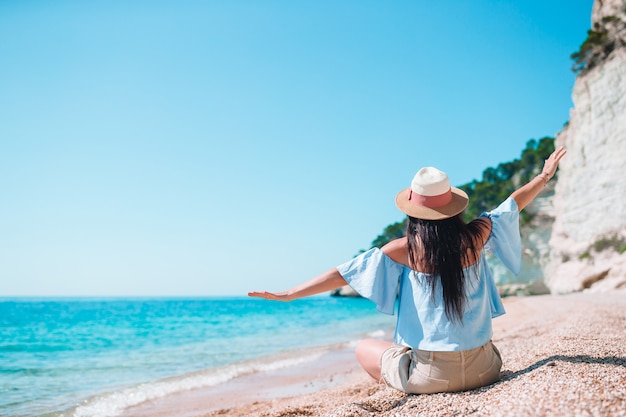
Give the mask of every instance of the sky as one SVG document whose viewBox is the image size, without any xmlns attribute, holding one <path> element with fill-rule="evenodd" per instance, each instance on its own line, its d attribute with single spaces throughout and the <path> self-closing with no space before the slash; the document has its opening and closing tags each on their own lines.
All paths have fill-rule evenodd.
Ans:
<svg viewBox="0 0 626 417">
<path fill-rule="evenodd" d="M 527 141 L 557 134 L 569 118 L 573 83 L 570 55 L 580 47 L 590 26 L 592 0 L 365 1 L 257 1 L 81 1 L 1 0 L 0 11 L 0 296 L 212 296 L 243 295 L 252 290 L 283 291 L 350 259 L 379 235 L 387 225 L 404 219 L 393 203 L 396 193 L 407 186 L 419 168 L 432 165 L 446 172 L 455 186 L 480 178 L 485 168 L 518 158 Z"/>
</svg>

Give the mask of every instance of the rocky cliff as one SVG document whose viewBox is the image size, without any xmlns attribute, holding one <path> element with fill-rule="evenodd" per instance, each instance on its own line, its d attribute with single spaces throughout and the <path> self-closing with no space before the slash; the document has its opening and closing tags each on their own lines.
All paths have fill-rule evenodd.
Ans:
<svg viewBox="0 0 626 417">
<path fill-rule="evenodd" d="M 605 54 L 586 58 L 595 65 L 582 71 L 576 80 L 572 95 L 574 106 L 571 110 L 569 123 L 556 137 L 556 146 L 564 145 L 569 152 L 561 164 L 553 202 L 555 218 L 549 243 L 549 257 L 544 269 L 545 282 L 553 293 L 562 293 L 582 290 L 588 288 L 599 290 L 626 286 L 626 47 L 626 24 L 626 0 L 596 0 L 593 10 L 592 21 L 593 29 L 604 36 L 606 42 L 613 41 L 612 47 L 603 49 L 603 45 L 592 45 L 595 50 Z"/>
</svg>

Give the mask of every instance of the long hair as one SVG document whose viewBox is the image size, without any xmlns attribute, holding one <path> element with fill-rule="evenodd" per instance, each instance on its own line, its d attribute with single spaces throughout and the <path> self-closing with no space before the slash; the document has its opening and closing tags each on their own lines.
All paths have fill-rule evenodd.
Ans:
<svg viewBox="0 0 626 417">
<path fill-rule="evenodd" d="M 463 269 L 473 263 L 479 249 L 480 226 L 477 222 L 466 224 L 460 214 L 444 220 L 424 220 L 409 216 L 407 224 L 408 256 L 410 265 L 413 270 L 417 270 L 417 265 L 421 266 L 428 275 L 427 281 L 434 298 L 437 282 L 437 277 L 440 277 L 445 308 L 445 313 L 450 321 L 461 323 L 466 299 L 466 283 Z"/>
</svg>

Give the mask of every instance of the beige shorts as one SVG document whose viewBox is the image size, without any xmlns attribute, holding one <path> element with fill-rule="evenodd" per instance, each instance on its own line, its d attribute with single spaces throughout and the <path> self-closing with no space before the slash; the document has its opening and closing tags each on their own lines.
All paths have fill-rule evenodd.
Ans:
<svg viewBox="0 0 626 417">
<path fill-rule="evenodd" d="M 463 391 L 488 385 L 500 380 L 500 371 L 502 364 L 500 353 L 492 343 L 489 342 L 481 347 L 465 351 L 435 352 L 413 349 L 406 346 L 394 345 L 384 352 L 381 359 L 381 375 L 388 386 L 407 393 L 430 393 Z"/>
</svg>

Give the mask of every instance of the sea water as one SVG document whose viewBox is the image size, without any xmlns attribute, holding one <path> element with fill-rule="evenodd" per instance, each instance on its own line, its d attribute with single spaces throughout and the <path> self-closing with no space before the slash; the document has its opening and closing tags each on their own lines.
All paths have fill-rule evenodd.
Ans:
<svg viewBox="0 0 626 417">
<path fill-rule="evenodd" d="M 378 313 L 370 301 L 358 298 L 338 298 L 325 296 L 309 298 L 286 303 L 241 297 L 236 298 L 118 299 L 0 299 L 0 416 L 44 416 L 105 417 L 119 415 L 128 407 L 185 390 L 216 385 L 245 374 L 264 372 L 314 360 L 329 350 L 384 331 L 393 326 L 393 317 Z"/>
</svg>

